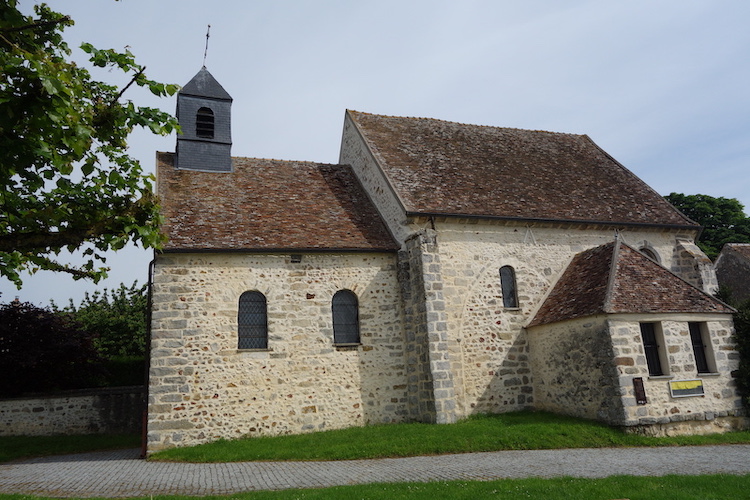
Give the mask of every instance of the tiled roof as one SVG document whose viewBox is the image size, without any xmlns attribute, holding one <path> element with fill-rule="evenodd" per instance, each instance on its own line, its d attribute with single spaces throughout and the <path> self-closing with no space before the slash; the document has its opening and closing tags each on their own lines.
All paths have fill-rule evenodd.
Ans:
<svg viewBox="0 0 750 500">
<path fill-rule="evenodd" d="M 731 308 L 683 280 L 636 250 L 618 241 L 597 247 L 577 254 L 556 284 L 529 326 L 534 326 L 605 313 L 732 313 Z"/>
<path fill-rule="evenodd" d="M 233 158 L 234 172 L 206 172 L 175 169 L 173 153 L 159 153 L 157 160 L 157 189 L 165 222 L 163 228 L 169 239 L 165 251 L 216 250 L 267 250 L 296 249 L 374 251 L 395 250 L 397 246 L 366 194 L 348 166 L 246 158 Z"/>
<path fill-rule="evenodd" d="M 746 259 L 750 260 L 750 243 L 726 243 L 722 248 L 722 252 L 732 250 L 739 254 Z"/>
<path fill-rule="evenodd" d="M 598 147 L 588 136 L 462 124 L 432 119 L 394 117 L 347 111 L 409 213 L 459 215 L 534 220 L 573 221 L 680 226 L 698 226 L 675 209 L 641 180 Z"/>
</svg>

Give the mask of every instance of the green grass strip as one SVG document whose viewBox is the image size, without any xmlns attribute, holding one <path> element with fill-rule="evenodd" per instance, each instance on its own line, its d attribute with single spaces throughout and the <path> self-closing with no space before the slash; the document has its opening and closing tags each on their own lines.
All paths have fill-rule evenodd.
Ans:
<svg viewBox="0 0 750 500">
<path fill-rule="evenodd" d="M 507 414 L 474 416 L 455 424 L 443 425 L 413 423 L 368 426 L 298 435 L 222 440 L 198 446 L 171 449 L 156 453 L 151 458 L 156 460 L 194 462 L 275 461 L 298 460 L 345 460 L 508 450 L 650 446 L 664 446 L 750 443 L 750 431 L 702 436 L 689 436 L 657 438 L 629 434 L 599 423 L 541 412 L 520 412 Z"/>
</svg>

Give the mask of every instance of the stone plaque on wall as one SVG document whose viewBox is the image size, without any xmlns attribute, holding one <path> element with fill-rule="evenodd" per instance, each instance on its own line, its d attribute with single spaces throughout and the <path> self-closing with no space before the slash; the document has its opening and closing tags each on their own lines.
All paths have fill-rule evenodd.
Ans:
<svg viewBox="0 0 750 500">
<path fill-rule="evenodd" d="M 647 404 L 647 400 L 644 386 L 642 377 L 634 377 L 633 380 L 634 389 L 636 401 L 638 405 L 643 405 Z"/>
</svg>

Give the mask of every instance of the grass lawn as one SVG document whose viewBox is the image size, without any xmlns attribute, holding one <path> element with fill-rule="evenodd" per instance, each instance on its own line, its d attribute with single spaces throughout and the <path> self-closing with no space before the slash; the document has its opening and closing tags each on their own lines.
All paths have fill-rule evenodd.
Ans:
<svg viewBox="0 0 750 500">
<path fill-rule="evenodd" d="M 406 424 L 373 426 L 293 436 L 241 439 L 165 451 L 155 455 L 156 459 L 207 462 L 250 460 L 324 460 L 406 456 L 480 451 L 592 447 L 667 446 L 736 443 L 750 443 L 750 432 L 737 432 L 719 435 L 670 438 L 650 438 L 626 434 L 598 423 L 539 412 L 522 412 L 510 414 L 476 416 L 452 425 Z M 622 476 L 599 479 L 565 478 L 451 482 L 374 484 L 315 489 L 252 492 L 223 496 L 211 496 L 202 498 L 261 500 L 367 499 L 412 500 L 443 498 L 460 499 L 593 499 L 704 500 L 750 498 L 750 476 L 707 475 L 697 476 L 635 477 Z M 0 437 L 0 462 L 24 457 L 140 446 L 140 436 L 96 436 L 19 437 Z M 23 495 L 0 494 L 0 500 L 39 498 Z M 151 496 L 150 499 L 190 499 L 195 497 Z"/>
<path fill-rule="evenodd" d="M 628 434 L 599 423 L 541 412 L 520 412 L 504 414 L 475 416 L 451 425 L 440 425 L 415 423 L 368 426 L 299 435 L 223 440 L 198 446 L 166 450 L 152 455 L 150 459 L 168 461 L 209 462 L 304 460 L 339 460 L 396 457 L 489 451 L 597 447 L 663 446 L 750 443 L 750 432 L 746 431 L 704 436 L 688 436 L 668 438 L 654 438 Z"/>
</svg>

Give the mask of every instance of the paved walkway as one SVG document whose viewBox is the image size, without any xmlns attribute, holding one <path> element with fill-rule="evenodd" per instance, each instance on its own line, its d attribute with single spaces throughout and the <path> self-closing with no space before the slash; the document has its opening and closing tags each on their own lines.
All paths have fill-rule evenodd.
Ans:
<svg viewBox="0 0 750 500">
<path fill-rule="evenodd" d="M 750 444 L 693 447 L 511 451 L 394 459 L 342 461 L 336 462 L 259 462 L 199 464 L 151 462 L 138 459 L 139 450 L 128 450 L 50 457 L 0 464 L 0 493 L 17 493 L 64 497 L 113 497 L 175 494 L 192 495 L 227 494 L 245 491 L 294 488 L 312 488 L 378 482 L 457 480 L 485 480 L 506 478 L 575 476 L 596 478 L 616 475 L 715 474 L 750 474 Z"/>
</svg>

